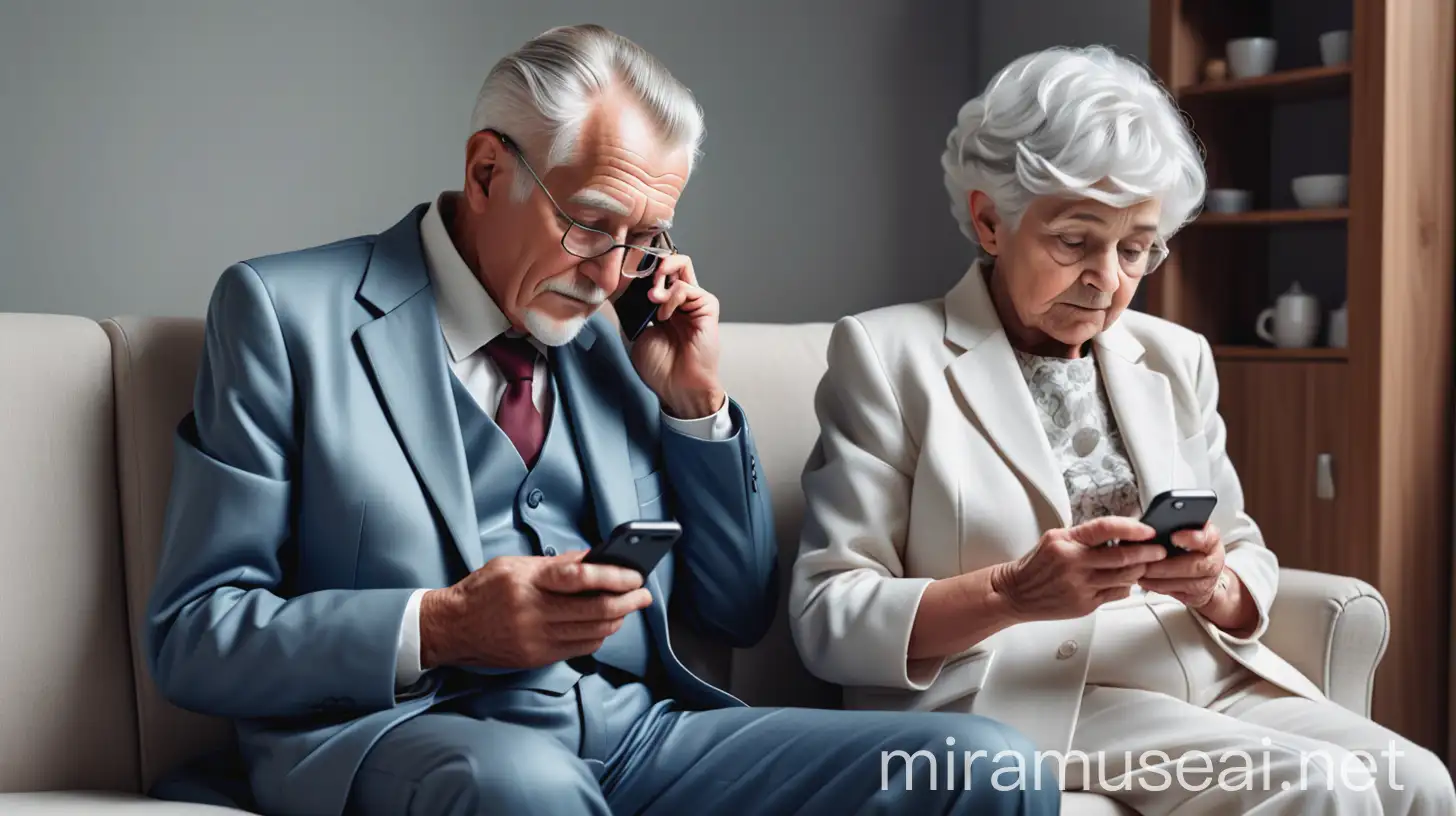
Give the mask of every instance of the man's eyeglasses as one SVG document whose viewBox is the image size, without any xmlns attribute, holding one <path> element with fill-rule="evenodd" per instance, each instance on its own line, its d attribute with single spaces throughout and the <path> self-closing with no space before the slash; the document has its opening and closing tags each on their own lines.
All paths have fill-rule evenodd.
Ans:
<svg viewBox="0 0 1456 816">
<path fill-rule="evenodd" d="M 561 238 L 561 245 L 571 255 L 588 260 L 599 258 L 620 248 L 624 250 L 621 271 L 624 276 L 634 278 L 647 277 L 655 271 L 661 260 L 677 253 L 668 233 L 662 232 L 647 246 L 617 243 L 615 235 L 580 224 L 562 209 L 526 159 L 522 150 L 511 138 L 495 130 L 490 129 L 525 168 L 560 216 L 568 225 Z"/>
</svg>

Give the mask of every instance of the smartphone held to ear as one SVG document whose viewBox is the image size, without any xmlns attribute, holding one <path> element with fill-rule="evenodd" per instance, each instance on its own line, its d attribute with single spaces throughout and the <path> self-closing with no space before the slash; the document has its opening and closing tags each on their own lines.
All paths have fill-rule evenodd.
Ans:
<svg viewBox="0 0 1456 816">
<path fill-rule="evenodd" d="M 650 275 L 646 277 L 635 278 L 613 304 L 623 332 L 629 341 L 635 341 L 654 320 L 659 304 L 653 303 L 648 296 L 655 284 L 655 276 Z"/>
<path fill-rule="evenodd" d="M 645 252 L 637 265 L 632 281 L 613 304 L 622 330 L 628 341 L 635 341 L 655 318 L 660 305 L 650 301 L 649 294 L 656 284 L 658 265 L 662 262 L 660 257 Z M 663 231 L 652 241 L 652 248 L 660 252 L 675 253 L 676 248 L 668 234 Z M 664 288 L 672 285 L 674 279 L 670 274 L 664 281 Z"/>
<path fill-rule="evenodd" d="M 1160 543 L 1170 556 L 1186 555 L 1190 552 L 1172 543 L 1172 536 L 1179 531 L 1200 530 L 1206 526 L 1217 504 L 1217 496 L 1214 491 L 1205 489 L 1168 490 L 1153 498 L 1140 520 L 1155 530 L 1155 537 L 1149 541 L 1135 543 Z"/>
</svg>

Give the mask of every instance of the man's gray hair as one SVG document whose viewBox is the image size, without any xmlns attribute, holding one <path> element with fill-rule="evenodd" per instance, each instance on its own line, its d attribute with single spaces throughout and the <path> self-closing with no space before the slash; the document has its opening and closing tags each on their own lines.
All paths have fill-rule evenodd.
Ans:
<svg viewBox="0 0 1456 816">
<path fill-rule="evenodd" d="M 630 40 L 595 24 L 554 28 L 533 39 L 495 65 L 482 85 L 472 116 L 472 133 L 491 127 L 507 135 L 524 150 L 539 174 L 572 160 L 581 128 L 599 95 L 615 86 L 629 91 L 655 126 L 658 134 L 668 146 L 687 149 L 690 172 L 698 157 L 704 130 L 702 111 L 688 88 L 676 79 L 659 60 Z M 517 173 L 512 193 L 518 199 L 528 196 L 534 183 L 527 172 Z"/>
<path fill-rule="evenodd" d="M 1121 208 L 1152 198 L 1161 200 L 1160 238 L 1171 237 L 1194 216 L 1205 194 L 1206 178 L 1200 149 L 1165 89 L 1140 65 L 1101 46 L 1084 48 L 1057 47 L 1026 55 L 1000 70 L 982 94 L 963 105 L 942 157 L 945 184 L 951 200 L 951 210 L 966 237 L 978 244 L 969 209 L 969 192 L 980 189 L 994 201 L 997 211 L 1013 231 L 1033 198 L 1049 195 L 1089 198 Z"/>
</svg>

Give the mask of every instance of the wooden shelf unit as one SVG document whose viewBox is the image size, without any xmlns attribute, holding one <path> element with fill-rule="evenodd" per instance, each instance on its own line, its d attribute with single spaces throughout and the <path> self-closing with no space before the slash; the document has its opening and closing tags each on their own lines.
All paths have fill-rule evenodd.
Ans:
<svg viewBox="0 0 1456 816">
<path fill-rule="evenodd" d="M 1237 213 L 1202 213 L 1194 222 L 1194 226 L 1254 226 L 1261 225 L 1329 222 L 1346 221 L 1349 216 L 1349 208 L 1334 208 L 1330 209 L 1256 210 Z"/>
<path fill-rule="evenodd" d="M 1254 346 L 1217 345 L 1212 348 L 1216 361 L 1229 360 L 1260 360 L 1289 362 L 1302 361 L 1345 362 L 1348 358 L 1347 349 L 1322 347 L 1300 348 L 1281 348 Z"/>
<path fill-rule="evenodd" d="M 1311 67 L 1282 71 L 1258 77 L 1217 81 L 1205 81 L 1186 85 L 1179 89 L 1178 97 L 1185 102 L 1192 100 L 1260 97 L 1283 100 L 1291 100 L 1348 92 L 1352 72 L 1349 65 Z"/>
<path fill-rule="evenodd" d="M 1456 612 L 1452 597 L 1453 193 L 1453 111 L 1456 95 L 1456 4 L 1442 0 L 1152 0 L 1149 62 L 1187 115 L 1205 151 L 1210 186 L 1254 190 L 1254 212 L 1203 215 L 1171 241 L 1169 258 L 1145 283 L 1147 310 L 1202 332 L 1214 346 L 1228 449 L 1244 486 L 1246 506 L 1284 566 L 1357 577 L 1379 589 L 1389 607 L 1393 632 L 1375 681 L 1373 718 L 1435 752 L 1456 759 L 1456 722 L 1450 634 Z M 1294 282 L 1320 297 L 1324 320 L 1344 302 L 1348 311 L 1348 348 L 1270 349 L 1253 333 L 1257 315 Z M 1223 56 L 1228 39 L 1271 35 L 1280 48 L 1274 74 L 1251 79 L 1207 82 L 1203 70 L 1208 59 Z M 1293 177 L 1317 173 L 1349 173 L 1349 206 L 1330 210 L 1297 210 L 1289 187 Z M 1335 68 L 1320 66 L 1318 35 L 1337 28 L 1351 30 L 1351 61 Z M 1316 491 L 1317 476 L 1333 472 L 1334 496 Z"/>
</svg>

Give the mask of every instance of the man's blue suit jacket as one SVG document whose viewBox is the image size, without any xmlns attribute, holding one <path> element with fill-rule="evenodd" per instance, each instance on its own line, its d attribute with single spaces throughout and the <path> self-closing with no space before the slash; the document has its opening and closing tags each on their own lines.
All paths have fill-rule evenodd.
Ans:
<svg viewBox="0 0 1456 816">
<path fill-rule="evenodd" d="M 383 732 L 435 703 L 439 672 L 429 674 L 423 695 L 400 699 L 394 686 L 398 636 L 408 596 L 416 589 L 448 586 L 482 565 L 473 498 L 452 397 L 447 355 L 418 232 L 423 205 L 382 234 L 233 265 L 222 275 L 210 303 L 193 411 L 179 426 L 163 553 L 146 623 L 149 666 L 165 696 L 183 708 L 234 719 L 257 805 L 272 813 L 339 813 L 361 758 Z M 655 600 L 645 614 L 673 695 L 694 708 L 742 704 L 690 673 L 673 653 L 666 622 L 669 605 L 698 632 L 739 648 L 760 640 L 773 619 L 777 590 L 776 550 L 767 487 L 758 480 L 755 447 L 742 409 L 730 403 L 735 434 L 724 442 L 695 439 L 664 426 L 656 396 L 639 381 L 613 324 L 597 315 L 571 344 L 552 350 L 559 404 L 571 413 L 599 531 L 609 531 L 626 520 L 677 518 L 685 535 L 646 582 Z"/>
</svg>

